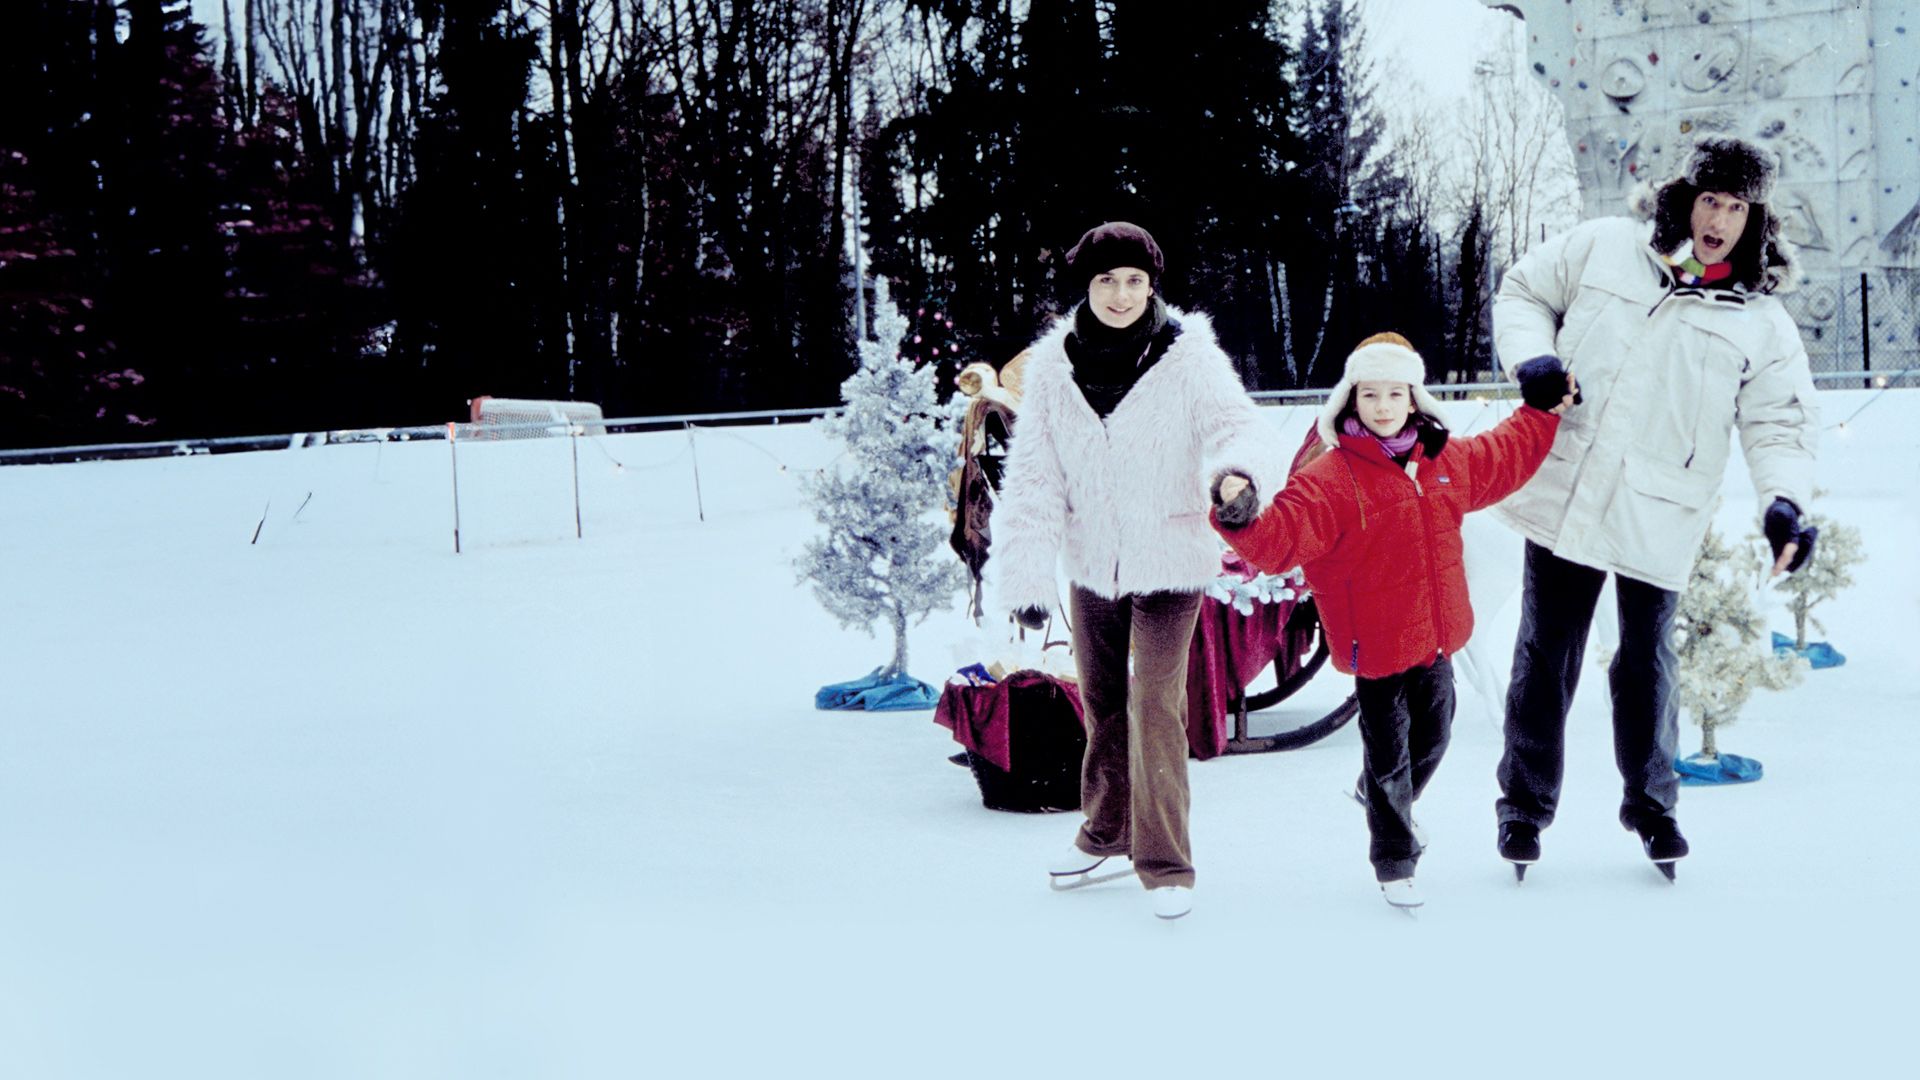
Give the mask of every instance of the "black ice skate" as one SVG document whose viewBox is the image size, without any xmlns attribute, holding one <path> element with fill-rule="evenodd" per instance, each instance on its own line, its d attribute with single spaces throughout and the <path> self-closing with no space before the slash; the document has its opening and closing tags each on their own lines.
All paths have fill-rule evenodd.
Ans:
<svg viewBox="0 0 1920 1080">
<path fill-rule="evenodd" d="M 1513 865 L 1517 881 L 1523 882 L 1527 868 L 1538 861 L 1540 856 L 1539 831 L 1537 827 L 1526 822 L 1510 821 L 1501 823 L 1499 830 L 1497 845 L 1500 856 Z"/>
<path fill-rule="evenodd" d="M 1641 839 L 1647 856 L 1661 873 L 1671 882 L 1676 880 L 1674 863 L 1689 854 L 1689 845 L 1672 818 L 1662 816 L 1649 819 L 1634 827 Z"/>
</svg>

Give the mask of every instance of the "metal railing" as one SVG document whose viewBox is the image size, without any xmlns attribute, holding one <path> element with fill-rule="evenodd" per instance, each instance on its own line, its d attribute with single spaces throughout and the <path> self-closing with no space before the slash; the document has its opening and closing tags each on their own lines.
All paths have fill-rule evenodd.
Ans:
<svg viewBox="0 0 1920 1080">
<path fill-rule="evenodd" d="M 839 412 L 840 406 L 814 408 L 680 414 L 571 422 L 548 420 L 495 424 L 456 423 L 243 436 L 0 450 L 0 466 L 206 455 L 240 452 L 269 451 L 338 444 L 472 439 L 505 432 L 530 431 L 556 436 L 665 430 L 799 419 L 809 420 Z M 1911 363 L 1898 371 L 1815 371 L 1813 377 L 1818 384 L 1888 389 L 1920 386 L 1920 363 Z M 1517 385 L 1511 381 L 1429 385 L 1429 391 L 1443 400 L 1489 396 L 1495 399 L 1517 397 Z M 1324 401 L 1331 388 L 1255 391 L 1249 395 L 1262 404 L 1289 404 Z"/>
</svg>

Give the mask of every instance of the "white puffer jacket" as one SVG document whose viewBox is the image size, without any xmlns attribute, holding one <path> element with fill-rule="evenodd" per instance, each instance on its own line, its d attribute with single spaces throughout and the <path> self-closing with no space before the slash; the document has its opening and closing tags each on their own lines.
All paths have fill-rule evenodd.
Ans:
<svg viewBox="0 0 1920 1080">
<path fill-rule="evenodd" d="M 1252 477 L 1263 500 L 1275 494 L 1287 470 L 1277 432 L 1247 395 L 1204 315 L 1168 310 L 1183 328 L 1166 353 L 1144 374 L 1103 423 L 1074 382 L 1064 343 L 1073 318 L 1062 318 L 1033 345 L 1000 500 L 991 518 L 992 556 L 986 568 L 1002 608 L 1059 607 L 1055 568 L 1063 555 L 1069 580 L 1107 597 L 1164 590 L 1198 590 L 1219 574 L 1222 548 L 1208 520 L 1211 478 L 1221 469 L 1234 468 Z"/>
<path fill-rule="evenodd" d="M 1796 326 L 1775 297 L 1746 291 L 1670 289 L 1667 266 L 1650 245 L 1651 225 L 1620 217 L 1590 220 L 1533 249 L 1507 272 L 1492 309 L 1497 353 L 1508 371 L 1540 354 L 1557 354 L 1578 379 L 1585 400 L 1565 414 L 1549 456 L 1532 480 L 1495 511 L 1521 533 L 1569 561 L 1619 573 L 1674 591 L 1684 587 L 1711 519 L 1736 428 L 1747 458 L 1762 510 L 1780 495 L 1809 510 L 1819 415 L 1808 360 Z"/>
</svg>

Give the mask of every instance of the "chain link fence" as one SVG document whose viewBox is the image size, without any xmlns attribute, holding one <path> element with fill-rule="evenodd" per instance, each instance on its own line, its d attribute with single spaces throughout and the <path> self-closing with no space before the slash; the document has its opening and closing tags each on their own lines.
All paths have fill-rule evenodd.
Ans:
<svg viewBox="0 0 1920 1080">
<path fill-rule="evenodd" d="M 1813 371 L 1823 387 L 1842 388 L 1857 385 L 1835 375 L 1858 372 L 1862 377 L 1859 387 L 1920 387 L 1920 270 L 1895 268 L 1850 273 L 1810 282 L 1780 298 L 1800 329 Z"/>
</svg>

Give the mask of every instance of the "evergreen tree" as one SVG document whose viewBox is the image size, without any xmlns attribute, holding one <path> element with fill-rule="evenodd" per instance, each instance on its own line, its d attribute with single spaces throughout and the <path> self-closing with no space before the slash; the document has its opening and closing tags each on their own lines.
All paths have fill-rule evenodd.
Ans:
<svg viewBox="0 0 1920 1080">
<path fill-rule="evenodd" d="M 872 633 L 875 620 L 888 622 L 894 633 L 894 657 L 881 673 L 887 677 L 907 673 L 907 626 L 949 606 L 966 583 L 963 570 L 946 546 L 947 526 L 939 513 L 949 505 L 950 411 L 938 405 L 932 368 L 906 360 L 900 352 L 907 325 L 881 280 L 875 281 L 874 340 L 860 342 L 860 368 L 842 385 L 843 411 L 820 422 L 826 435 L 846 444 L 845 463 L 810 480 L 803 487 L 816 519 L 826 528 L 826 536 L 809 542 L 797 565 L 802 580 L 811 580 L 816 597 L 844 626 Z"/>
<path fill-rule="evenodd" d="M 392 384 L 391 406 L 398 422 L 429 422 L 460 414 L 466 400 L 482 394 L 544 398 L 564 394 L 564 347 L 556 351 L 550 323 L 559 309 L 552 286 L 551 203 L 538 203 L 532 189 L 551 184 L 551 149 L 529 122 L 527 101 L 536 45 L 521 16 L 511 13 L 506 0 L 469 4 L 441 1 L 422 4 L 422 16 L 439 37 L 439 90 L 430 101 L 414 147 L 419 178 L 401 199 L 401 214 L 380 263 L 398 315 L 389 374 Z"/>
<path fill-rule="evenodd" d="M 1702 755 L 1710 759 L 1717 756 L 1716 731 L 1732 721 L 1756 689 L 1782 689 L 1798 683 L 1809 669 L 1806 660 L 1796 656 L 1776 656 L 1763 639 L 1765 623 L 1754 601 L 1754 587 L 1772 563 L 1763 551 L 1751 545 L 1731 546 L 1710 528 L 1680 600 L 1675 620 L 1675 647 L 1678 658 L 1677 699 L 1703 729 Z"/>
<path fill-rule="evenodd" d="M 914 0 L 933 32 L 944 38 L 944 85 L 929 88 L 921 111 L 890 124 L 883 136 L 883 153 L 901 155 L 909 164 L 908 180 L 918 196 L 894 236 L 905 253 L 886 243 L 886 231 L 875 234 L 876 266 L 915 262 L 924 267 L 924 280 L 909 276 L 905 296 L 948 296 L 947 308 L 960 330 L 964 355 L 1002 362 L 1030 341 L 1051 298 L 1039 295 L 1035 272 L 1040 258 L 1028 207 L 1020 199 L 1019 153 L 1030 108 L 1021 95 L 1021 25 L 1007 0 Z M 1099 155 L 1085 158 L 1080 180 L 1097 188 L 1111 173 Z M 1060 152 L 1069 156 L 1094 149 L 1067 123 L 1057 130 L 1076 140 Z M 1041 4 L 1042 17 L 1054 5 Z"/>
<path fill-rule="evenodd" d="M 1291 90 L 1285 73 L 1289 55 L 1269 0 L 1234 0 L 1208 5 L 1205 17 L 1171 19 L 1147 5 L 1119 5 L 1113 12 L 1112 99 L 1124 106 L 1103 129 L 1102 136 L 1123 146 L 1124 179 L 1143 207 L 1137 220 L 1156 234 L 1167 254 L 1170 272 L 1162 290 L 1182 303 L 1207 310 L 1227 353 L 1242 362 L 1242 378 L 1251 389 L 1267 384 L 1259 359 L 1264 357 L 1277 382 L 1288 382 L 1281 353 L 1280 248 L 1283 221 L 1295 212 L 1282 164 L 1302 151 L 1289 128 Z"/>
<path fill-rule="evenodd" d="M 254 124 L 234 135 L 223 157 L 226 197 L 218 227 L 225 238 L 227 268 L 223 301 L 208 323 L 208 346 L 227 357 L 227 378 L 250 399 L 244 421 L 252 431 L 264 425 L 300 429 L 393 422 L 383 388 L 375 384 L 369 365 L 368 328 L 378 294 L 363 275 L 342 275 L 341 232 L 328 217 L 329 188 L 297 148 L 295 105 L 271 83 L 258 97 Z"/>
<path fill-rule="evenodd" d="M 1452 367 L 1464 377 L 1474 373 L 1482 357 L 1492 357 L 1489 335 L 1489 294 L 1488 269 L 1489 241 L 1482 205 L 1477 199 L 1471 207 L 1466 221 L 1459 234 L 1459 252 L 1455 267 L 1454 312 L 1447 350 L 1453 361 Z"/>
<path fill-rule="evenodd" d="M 1287 201 L 1283 247 L 1289 254 L 1288 278 L 1292 287 L 1293 353 L 1307 385 L 1328 386 L 1339 380 L 1346 355 L 1359 340 L 1381 328 L 1382 312 L 1363 305 L 1355 285 L 1365 280 L 1365 255 L 1375 247 L 1379 228 L 1392 216 L 1396 180 L 1391 155 L 1381 152 L 1385 122 L 1373 104 L 1371 75 L 1356 0 L 1317 0 L 1308 12 L 1293 75 L 1292 122 L 1302 144 Z"/>
<path fill-rule="evenodd" d="M 9 445 L 54 444 L 96 426 L 99 417 L 138 415 L 142 375 L 135 369 L 113 366 L 114 350 L 101 334 L 82 259 L 61 237 L 59 224 L 33 187 L 27 155 L 0 147 L 0 429 Z"/>
</svg>

